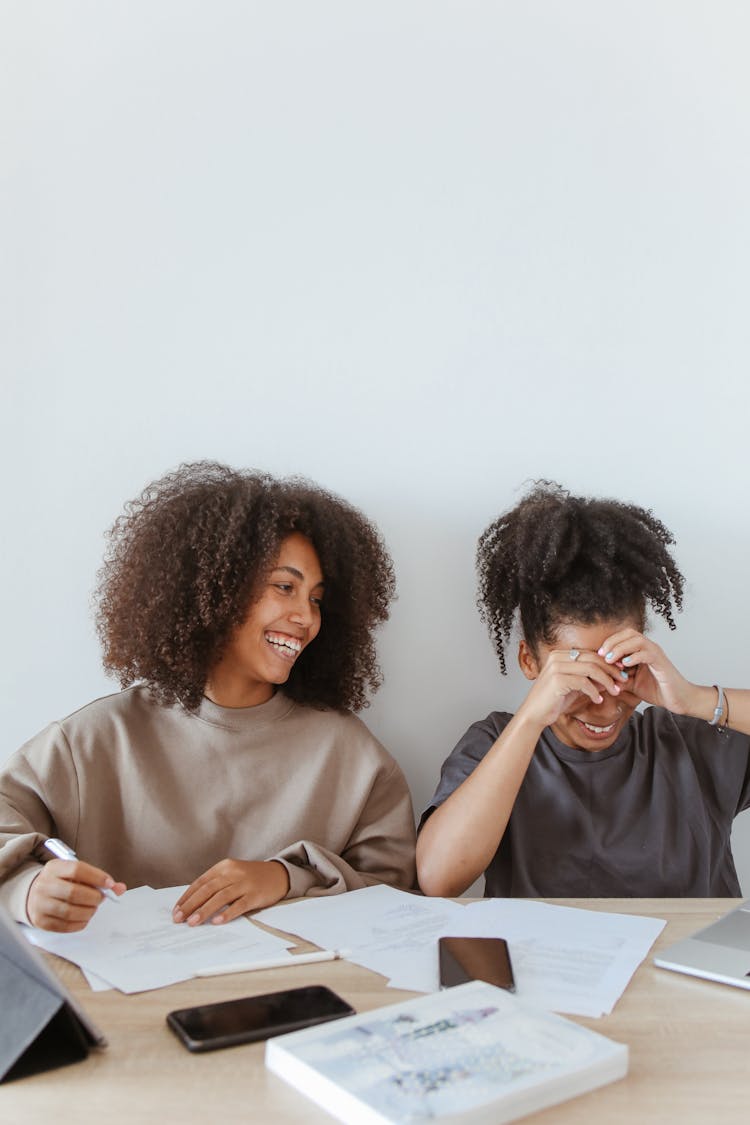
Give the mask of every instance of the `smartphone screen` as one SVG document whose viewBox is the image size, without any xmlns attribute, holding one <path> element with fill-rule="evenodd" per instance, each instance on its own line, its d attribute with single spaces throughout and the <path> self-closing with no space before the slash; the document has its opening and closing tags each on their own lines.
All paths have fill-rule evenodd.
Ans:
<svg viewBox="0 0 750 1125">
<path fill-rule="evenodd" d="M 449 987 L 473 980 L 481 980 L 510 991 L 516 991 L 509 952 L 506 940 L 499 938 L 465 937 L 445 937 L 439 939 L 440 987 Z"/>
<path fill-rule="evenodd" d="M 354 1014 L 354 1009 L 334 992 L 323 986 L 311 986 L 173 1011 L 167 1015 L 167 1024 L 191 1051 L 204 1051 L 268 1038 L 294 1030 Z"/>
</svg>

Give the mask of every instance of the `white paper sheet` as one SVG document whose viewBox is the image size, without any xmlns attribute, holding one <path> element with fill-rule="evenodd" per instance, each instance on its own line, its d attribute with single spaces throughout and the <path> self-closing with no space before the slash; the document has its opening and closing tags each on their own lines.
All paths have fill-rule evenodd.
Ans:
<svg viewBox="0 0 750 1125">
<path fill-rule="evenodd" d="M 149 990 L 190 978 L 199 970 L 211 966 L 258 960 L 281 955 L 293 943 L 269 934 L 242 917 L 218 927 L 208 923 L 194 928 L 172 922 L 172 909 L 185 887 L 157 889 L 142 887 L 124 893 L 117 904 L 105 899 L 84 931 L 71 934 L 57 934 L 29 927 L 25 932 L 33 943 L 79 965 L 86 971 L 126 993 Z"/>
<path fill-rule="evenodd" d="M 415 991 L 435 991 L 439 987 L 437 943 L 439 936 L 500 936 L 509 942 L 518 996 L 548 1010 L 597 1017 L 610 1011 L 666 922 L 660 919 L 556 906 L 519 899 L 489 899 L 463 906 L 444 899 L 418 897 L 382 885 L 337 896 L 272 907 L 254 916 L 259 920 L 322 945 L 334 947 L 343 943 L 352 951 L 349 959 L 388 977 L 390 986 Z"/>
<path fill-rule="evenodd" d="M 113 986 L 109 982 L 98 976 L 94 973 L 86 970 L 85 966 L 79 966 L 88 984 L 92 991 L 99 991 L 112 990 Z"/>
<path fill-rule="evenodd" d="M 253 916 L 258 920 L 289 933 L 304 934 L 306 939 L 324 947 L 347 947 L 347 959 L 388 977 L 393 987 L 428 992 L 437 990 L 437 939 L 442 934 L 449 933 L 461 917 L 465 908 L 447 899 L 430 898 L 409 894 L 384 885 L 380 885 L 335 896 L 323 897 L 268 908 Z"/>
<path fill-rule="evenodd" d="M 565 907 L 516 899 L 488 899 L 466 906 L 457 936 L 503 936 L 509 944 L 518 995 L 527 1001 L 554 1011 L 597 1017 L 610 1012 L 623 992 L 636 969 L 665 925 L 664 920 L 641 916 Z"/>
</svg>

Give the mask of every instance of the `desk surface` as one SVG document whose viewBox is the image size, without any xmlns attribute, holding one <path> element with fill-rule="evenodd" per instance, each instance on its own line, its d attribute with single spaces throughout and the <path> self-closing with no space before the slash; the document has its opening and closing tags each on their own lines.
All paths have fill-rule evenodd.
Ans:
<svg viewBox="0 0 750 1125">
<path fill-rule="evenodd" d="M 92 993 L 77 967 L 50 956 L 57 972 L 108 1038 L 110 1046 L 80 1063 L 0 1086 L 0 1122 L 15 1125 L 99 1123 L 106 1125 L 237 1123 L 326 1125 L 332 1118 L 263 1067 L 264 1044 L 252 1044 L 195 1056 L 186 1051 L 164 1024 L 170 1009 L 321 982 L 343 995 L 358 1012 L 408 998 L 414 994 L 387 989 L 381 976 L 343 961 L 194 980 L 130 997 L 115 991 Z M 630 1070 L 626 1079 L 523 1120 L 538 1125 L 579 1125 L 582 1120 L 628 1125 L 634 1122 L 693 1123 L 716 1120 L 722 1124 L 746 1122 L 750 1113 L 750 993 L 654 968 L 651 951 L 610 1016 L 578 1021 L 630 1046 Z M 734 900 L 553 900 L 560 904 L 663 917 L 668 923 L 653 949 L 669 944 L 714 921 L 734 904 Z"/>
</svg>

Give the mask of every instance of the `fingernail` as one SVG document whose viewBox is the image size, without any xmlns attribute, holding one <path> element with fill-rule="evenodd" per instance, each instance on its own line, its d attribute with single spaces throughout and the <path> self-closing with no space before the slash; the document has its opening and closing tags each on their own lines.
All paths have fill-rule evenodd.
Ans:
<svg viewBox="0 0 750 1125">
<path fill-rule="evenodd" d="M 603 656 L 605 655 L 603 646 L 597 652 L 598 655 Z"/>
<path fill-rule="evenodd" d="M 597 697 L 596 702 L 598 703 L 602 703 L 603 701 L 603 697 L 601 694 Z"/>
<path fill-rule="evenodd" d="M 628 673 L 623 670 L 621 670 L 620 674 L 622 679 L 624 680 L 628 680 Z"/>
<path fill-rule="evenodd" d="M 173 912 L 173 918 L 175 922 L 182 922 L 184 917 L 181 910 L 175 908 Z"/>
<path fill-rule="evenodd" d="M 194 925 L 200 921 L 200 915 L 196 912 L 191 915 L 187 920 L 187 925 Z"/>
<path fill-rule="evenodd" d="M 632 657 L 630 656 L 626 656 L 625 658 L 624 656 L 622 663 L 626 665 L 629 665 L 632 661 Z"/>
<path fill-rule="evenodd" d="M 608 662 L 612 662 L 614 659 L 614 653 L 611 651 L 606 654 L 605 659 Z"/>
<path fill-rule="evenodd" d="M 224 922 L 224 915 L 215 915 L 211 920 L 213 924 L 220 924 Z"/>
<path fill-rule="evenodd" d="M 612 691 L 616 694 L 619 694 L 620 690 L 621 690 L 620 685 L 616 684 L 618 683 L 613 683 L 612 687 Z"/>
</svg>

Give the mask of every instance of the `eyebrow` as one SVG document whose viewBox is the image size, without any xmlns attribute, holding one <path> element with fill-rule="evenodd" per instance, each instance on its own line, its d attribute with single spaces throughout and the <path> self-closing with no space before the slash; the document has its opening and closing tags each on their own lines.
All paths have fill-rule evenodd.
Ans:
<svg viewBox="0 0 750 1125">
<path fill-rule="evenodd" d="M 304 581 L 305 577 L 303 573 L 296 568 L 289 566 L 279 566 L 274 568 L 272 573 L 276 573 L 280 571 L 286 572 L 299 579 Z M 324 580 L 322 579 L 316 583 L 314 588 L 324 585 Z"/>
</svg>

